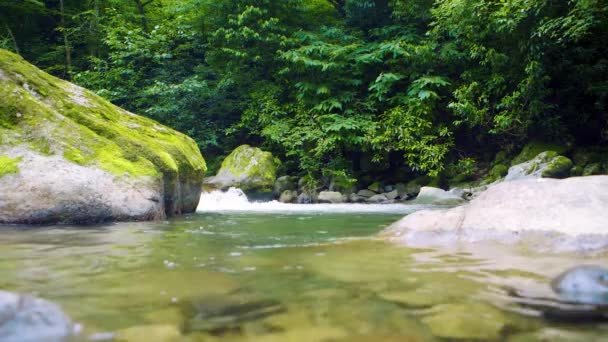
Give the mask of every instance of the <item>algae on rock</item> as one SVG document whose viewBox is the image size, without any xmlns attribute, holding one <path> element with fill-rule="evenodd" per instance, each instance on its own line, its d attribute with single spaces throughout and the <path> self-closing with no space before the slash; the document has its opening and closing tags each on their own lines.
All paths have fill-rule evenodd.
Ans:
<svg viewBox="0 0 608 342">
<path fill-rule="evenodd" d="M 265 152 L 258 148 L 247 145 L 241 145 L 234 150 L 222 163 L 221 167 L 216 176 L 210 178 L 205 183 L 222 188 L 237 187 L 244 191 L 265 192 L 272 192 L 275 183 L 277 172 L 277 168 L 280 163 L 270 152 Z"/>
<path fill-rule="evenodd" d="M 13 159 L 21 158 L 20 169 L 0 186 L 5 190 L 0 195 L 0 222 L 17 223 L 33 223 L 72 222 L 70 213 L 79 212 L 79 220 L 100 221 L 118 219 L 148 219 L 195 211 L 206 166 L 195 142 L 190 138 L 152 120 L 125 111 L 89 91 L 45 73 L 13 53 L 0 49 L 0 116 L 0 153 Z M 10 190 L 18 191 L 32 181 L 31 177 L 48 177 L 53 179 L 53 184 L 43 184 L 43 189 L 29 195 L 34 200 L 28 214 L 19 212 L 21 208 L 17 201 L 28 199 L 12 195 Z M 67 185 L 69 175 L 82 175 L 101 178 L 113 185 L 106 191 L 94 183 L 100 179 L 82 179 L 81 190 Z M 82 209 L 91 207 L 84 202 L 93 199 L 107 208 L 88 218 Z M 132 202 L 130 210 L 120 210 L 118 202 L 125 204 Z M 124 191 L 123 195 L 103 193 L 112 189 Z M 54 167 L 43 172 L 39 167 Z M 135 207 L 136 202 L 144 207 Z"/>
</svg>

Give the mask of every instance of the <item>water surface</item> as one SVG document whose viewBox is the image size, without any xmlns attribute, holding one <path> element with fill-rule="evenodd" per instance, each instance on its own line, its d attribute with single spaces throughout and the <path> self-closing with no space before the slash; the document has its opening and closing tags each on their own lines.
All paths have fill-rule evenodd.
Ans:
<svg viewBox="0 0 608 342">
<path fill-rule="evenodd" d="M 608 336 L 608 326 L 601 322 L 574 322 L 549 320 L 543 317 L 543 306 L 555 306 L 548 283 L 551 278 L 570 266 L 582 263 L 607 264 L 605 256 L 583 257 L 570 254 L 536 254 L 515 248 L 488 244 L 449 250 L 425 250 L 396 247 L 370 237 L 404 214 L 420 208 L 402 205 L 364 208 L 344 206 L 333 212 L 329 206 L 301 206 L 251 205 L 243 202 L 234 206 L 212 207 L 188 217 L 155 223 L 121 223 L 90 227 L 2 227 L 0 235 L 0 288 L 33 294 L 59 303 L 73 319 L 84 326 L 83 336 L 106 332 L 139 340 L 154 341 L 170 331 L 179 333 L 178 341 L 383 341 L 488 340 L 531 341 L 538 340 L 599 341 Z"/>
</svg>

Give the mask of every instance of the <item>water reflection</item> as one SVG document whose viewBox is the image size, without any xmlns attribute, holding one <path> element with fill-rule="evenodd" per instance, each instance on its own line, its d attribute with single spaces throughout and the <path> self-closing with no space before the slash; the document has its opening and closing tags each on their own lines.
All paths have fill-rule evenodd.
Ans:
<svg viewBox="0 0 608 342">
<path fill-rule="evenodd" d="M 61 304 L 74 319 L 84 324 L 86 334 L 108 333 L 129 340 L 151 340 L 152 336 L 164 336 L 168 339 L 195 341 L 238 341 L 242 340 L 283 341 L 424 341 L 436 339 L 491 340 L 536 340 L 544 338 L 587 341 L 604 337 L 608 328 L 604 323 L 595 321 L 585 325 L 567 320 L 546 320 L 548 310 L 563 309 L 563 305 L 549 286 L 549 281 L 567 267 L 583 263 L 608 264 L 605 256 L 583 257 L 572 254 L 538 254 L 512 246 L 483 244 L 447 249 L 410 249 L 397 247 L 369 238 L 400 215 L 360 213 L 336 214 L 303 213 L 284 215 L 256 213 L 206 213 L 161 223 L 129 223 L 85 228 L 55 227 L 36 229 L 5 228 L 0 235 L 0 284 L 3 289 L 32 293 Z"/>
</svg>

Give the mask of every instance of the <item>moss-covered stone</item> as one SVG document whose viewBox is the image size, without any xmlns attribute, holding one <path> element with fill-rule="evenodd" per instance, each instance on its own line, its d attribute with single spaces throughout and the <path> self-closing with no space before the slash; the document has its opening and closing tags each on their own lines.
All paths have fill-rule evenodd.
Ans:
<svg viewBox="0 0 608 342">
<path fill-rule="evenodd" d="M 574 165 L 570 171 L 570 176 L 573 177 L 583 176 L 584 170 L 584 168 L 580 166 L 576 165 L 575 166 Z"/>
<path fill-rule="evenodd" d="M 86 168 L 99 169 L 125 181 L 143 178 L 162 184 L 164 204 L 167 214 L 193 211 L 198 201 L 198 193 L 192 189 L 199 188 L 207 166 L 195 142 L 190 138 L 149 119 L 135 115 L 115 106 L 91 92 L 45 73 L 11 52 L 0 49 L 0 138 L 0 152 L 15 157 L 34 154 L 51 158 L 58 156 L 63 160 Z"/>
<path fill-rule="evenodd" d="M 208 180 L 208 183 L 224 188 L 229 187 L 238 187 L 245 191 L 258 192 L 272 192 L 276 178 L 277 168 L 281 163 L 269 152 L 265 152 L 258 148 L 247 145 L 241 145 L 234 150 L 222 163 L 222 165 L 216 176 Z"/>
<path fill-rule="evenodd" d="M 506 176 L 508 172 L 509 168 L 507 165 L 503 164 L 498 164 L 493 166 L 489 173 L 488 182 L 490 183 L 495 181 Z"/>
<path fill-rule="evenodd" d="M 602 164 L 598 162 L 594 163 L 592 163 L 584 167 L 583 172 L 583 176 L 585 176 L 600 175 L 604 173 L 604 170 Z"/>
<path fill-rule="evenodd" d="M 570 176 L 570 171 L 573 166 L 572 162 L 569 158 L 562 156 L 556 156 L 550 160 L 547 164 L 545 169 L 541 172 L 541 176 L 545 178 L 565 178 Z"/>
<path fill-rule="evenodd" d="M 471 340 L 498 340 L 501 336 L 503 331 L 508 327 L 509 323 L 505 315 L 499 310 L 484 304 L 479 304 L 469 303 L 467 304 L 448 304 L 435 307 L 436 313 L 426 317 L 422 320 L 430 329 L 434 336 L 448 339 Z"/>
<path fill-rule="evenodd" d="M 547 178 L 565 178 L 570 176 L 570 171 L 574 165 L 569 158 L 559 155 L 554 151 L 546 151 L 537 155 L 532 160 L 510 167 L 505 180 L 510 181 L 525 178 L 538 178 L 542 177 Z"/>
<path fill-rule="evenodd" d="M 553 151 L 558 155 L 562 155 L 568 152 L 570 148 L 564 144 L 543 142 L 539 141 L 533 141 L 526 145 L 522 150 L 519 155 L 514 158 L 511 163 L 512 166 L 523 163 L 530 160 L 534 158 L 544 151 Z"/>
<path fill-rule="evenodd" d="M 11 174 L 15 174 L 19 172 L 19 170 L 18 163 L 22 160 L 19 158 L 11 158 L 4 156 L 0 156 L 0 177 Z"/>
</svg>

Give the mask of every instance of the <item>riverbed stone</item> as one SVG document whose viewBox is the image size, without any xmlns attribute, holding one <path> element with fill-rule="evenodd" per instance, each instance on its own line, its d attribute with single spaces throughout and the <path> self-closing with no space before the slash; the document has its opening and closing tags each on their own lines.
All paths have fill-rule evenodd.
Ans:
<svg viewBox="0 0 608 342">
<path fill-rule="evenodd" d="M 567 270 L 554 279 L 551 283 L 552 290 L 557 293 L 561 300 L 571 303 L 598 305 L 608 306 L 608 268 L 597 265 L 580 265 Z"/>
<path fill-rule="evenodd" d="M 141 220 L 158 219 L 195 211 L 200 197 L 202 180 L 206 169 L 205 162 L 195 142 L 190 138 L 150 119 L 138 116 L 116 106 L 87 90 L 52 76 L 35 67 L 16 54 L 0 49 L 0 165 L 0 223 L 44 224 L 63 223 L 91 223 L 116 220 Z"/>
<path fill-rule="evenodd" d="M 344 203 L 346 200 L 345 196 L 338 192 L 327 191 L 323 191 L 319 193 L 318 200 L 321 203 L 334 203 L 332 204 L 340 203 Z"/>
<path fill-rule="evenodd" d="M 295 177 L 287 176 L 282 176 L 278 178 L 277 178 L 274 184 L 273 190 L 273 194 L 275 198 L 279 198 L 286 190 L 297 190 L 297 186 Z"/>
<path fill-rule="evenodd" d="M 300 204 L 311 204 L 316 202 L 316 195 L 313 193 L 303 192 L 299 194 L 297 198 L 297 203 Z"/>
<path fill-rule="evenodd" d="M 396 189 L 394 190 L 393 190 L 384 194 L 388 200 L 397 200 L 395 199 L 399 198 L 399 193 Z"/>
<path fill-rule="evenodd" d="M 510 168 L 506 177 L 505 176 L 505 181 L 510 181 L 528 178 L 565 178 L 569 176 L 573 165 L 572 161 L 566 157 L 558 155 L 555 151 L 546 151 L 537 155 L 531 160 L 515 165 Z"/>
<path fill-rule="evenodd" d="M 58 305 L 44 300 L 27 295 L 23 295 L 5 291 L 0 291 L 0 340 L 8 342 L 36 342 L 40 341 L 57 342 L 63 341 L 69 337 L 73 331 L 73 326 L 70 319 L 61 309 Z"/>
<path fill-rule="evenodd" d="M 498 340 L 503 332 L 508 325 L 505 315 L 499 310 L 486 304 L 478 303 L 461 303 L 456 304 L 451 304 L 439 305 L 434 308 L 435 313 L 421 319 L 429 328 L 433 334 L 438 337 L 448 339 L 471 340 Z"/>
<path fill-rule="evenodd" d="M 415 201 L 417 204 L 440 205 L 456 205 L 464 203 L 466 201 L 461 197 L 456 194 L 451 193 L 442 189 L 431 187 L 422 187 Z"/>
<path fill-rule="evenodd" d="M 582 174 L 584 176 L 600 175 L 604 173 L 604 169 L 601 163 L 592 163 L 584 167 Z"/>
<path fill-rule="evenodd" d="M 373 191 L 367 189 L 363 189 L 359 191 L 358 190 L 357 195 L 362 197 L 369 198 L 373 196 L 377 195 L 377 193 Z"/>
<path fill-rule="evenodd" d="M 372 191 L 376 193 L 380 193 L 383 192 L 383 187 L 381 182 L 375 182 L 373 183 L 367 187 L 367 189 Z"/>
<path fill-rule="evenodd" d="M 152 342 L 175 342 L 180 341 L 181 335 L 180 331 L 177 326 L 166 324 L 157 324 L 153 325 L 147 325 L 135 326 L 118 331 L 115 335 L 113 340 L 123 342 L 137 342 L 141 341 Z"/>
<path fill-rule="evenodd" d="M 377 194 L 379 195 L 375 195 L 367 199 L 367 202 L 372 203 L 381 203 L 386 202 L 389 200 L 385 194 Z"/>
<path fill-rule="evenodd" d="M 247 192 L 272 192 L 275 184 L 277 169 L 280 163 L 270 152 L 263 151 L 259 148 L 250 146 L 245 144 L 238 147 L 227 157 L 223 161 L 220 169 L 216 175 L 206 180 L 205 183 L 224 189 L 235 187 Z"/>
<path fill-rule="evenodd" d="M 297 191 L 293 190 L 285 190 L 280 196 L 279 201 L 283 203 L 293 203 L 297 201 L 298 200 L 298 196 Z"/>
<path fill-rule="evenodd" d="M 367 198 L 354 193 L 349 196 L 349 202 L 354 203 L 365 203 L 367 199 Z"/>
<path fill-rule="evenodd" d="M 608 176 L 593 176 L 562 179 L 528 179 L 494 184 L 466 205 L 446 210 L 427 210 L 419 211 L 407 216 L 384 231 L 384 235 L 395 242 L 422 246 L 442 245 L 456 242 L 490 240 L 507 243 L 525 241 L 527 236 L 543 237 L 554 249 L 583 250 L 608 247 L 608 183 Z"/>
</svg>

